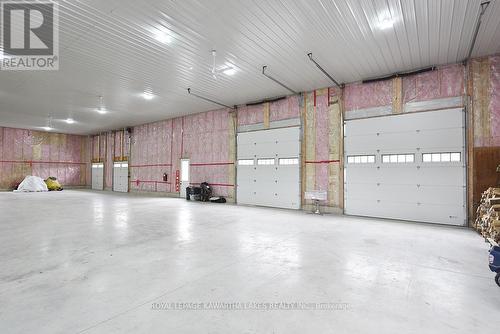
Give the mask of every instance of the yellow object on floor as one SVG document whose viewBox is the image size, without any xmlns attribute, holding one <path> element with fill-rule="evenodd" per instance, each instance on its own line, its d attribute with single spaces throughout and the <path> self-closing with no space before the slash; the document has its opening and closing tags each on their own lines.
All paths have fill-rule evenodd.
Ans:
<svg viewBox="0 0 500 334">
<path fill-rule="evenodd" d="M 63 190 L 62 186 L 61 185 L 57 180 L 55 177 L 50 177 L 45 180 L 44 180 L 47 185 L 48 190 L 51 191 L 58 191 Z"/>
</svg>

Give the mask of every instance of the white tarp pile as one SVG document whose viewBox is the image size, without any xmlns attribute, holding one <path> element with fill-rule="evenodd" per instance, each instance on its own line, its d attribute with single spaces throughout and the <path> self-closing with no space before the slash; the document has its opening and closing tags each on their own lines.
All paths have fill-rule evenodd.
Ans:
<svg viewBox="0 0 500 334">
<path fill-rule="evenodd" d="M 14 190 L 14 192 L 47 192 L 48 190 L 47 186 L 45 182 L 42 178 L 35 176 L 26 176 L 24 180 L 20 183 L 17 190 Z"/>
</svg>

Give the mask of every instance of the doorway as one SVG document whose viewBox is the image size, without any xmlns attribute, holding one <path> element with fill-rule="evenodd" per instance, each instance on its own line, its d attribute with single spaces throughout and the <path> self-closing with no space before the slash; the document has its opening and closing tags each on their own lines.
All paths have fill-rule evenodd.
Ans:
<svg viewBox="0 0 500 334">
<path fill-rule="evenodd" d="M 188 159 L 181 159 L 180 163 L 181 167 L 180 178 L 180 197 L 186 197 L 186 189 L 190 184 L 190 160 Z"/>
</svg>

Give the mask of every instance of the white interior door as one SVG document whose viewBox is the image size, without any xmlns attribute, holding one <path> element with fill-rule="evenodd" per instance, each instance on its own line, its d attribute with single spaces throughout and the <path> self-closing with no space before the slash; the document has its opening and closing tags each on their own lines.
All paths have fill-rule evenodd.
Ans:
<svg viewBox="0 0 500 334">
<path fill-rule="evenodd" d="M 190 160 L 188 159 L 181 159 L 180 163 L 181 167 L 180 174 L 180 197 L 186 197 L 186 189 L 190 184 Z"/>
<path fill-rule="evenodd" d="M 128 192 L 128 162 L 115 162 L 113 168 L 113 191 L 120 192 Z"/>
<path fill-rule="evenodd" d="M 464 112 L 461 108 L 436 111 L 415 113 L 346 121 L 344 146 L 345 156 L 345 214 L 458 225 L 466 225 L 466 172 Z"/>
<path fill-rule="evenodd" d="M 265 130 L 239 133 L 237 139 L 238 150 L 237 173 L 237 203 L 244 204 L 295 209 L 300 209 L 300 129 L 296 127 Z"/>
<path fill-rule="evenodd" d="M 104 188 L 103 177 L 104 179 L 104 164 L 102 163 L 92 163 L 92 172 L 91 170 L 92 178 L 92 189 L 95 190 L 103 190 Z"/>
</svg>

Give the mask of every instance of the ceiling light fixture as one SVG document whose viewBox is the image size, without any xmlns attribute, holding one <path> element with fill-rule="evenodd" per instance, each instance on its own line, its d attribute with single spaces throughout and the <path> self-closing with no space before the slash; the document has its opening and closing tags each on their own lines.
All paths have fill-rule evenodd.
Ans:
<svg viewBox="0 0 500 334">
<path fill-rule="evenodd" d="M 381 30 L 385 30 L 393 27 L 394 23 L 394 20 L 390 18 L 385 18 L 381 21 L 379 21 L 378 26 L 379 29 Z"/>
<path fill-rule="evenodd" d="M 74 124 L 75 122 L 75 120 L 71 118 L 68 118 L 64 121 L 68 124 Z"/>
<path fill-rule="evenodd" d="M 149 92 L 144 92 L 143 94 L 142 92 L 142 97 L 146 100 L 152 100 L 154 98 L 154 94 L 153 94 Z"/>
<path fill-rule="evenodd" d="M 214 48 L 211 52 L 213 60 L 213 64 L 211 72 L 214 79 L 217 79 L 216 61 L 216 51 Z"/>
<path fill-rule="evenodd" d="M 52 123 L 52 119 L 51 115 L 48 115 L 46 122 L 46 124 L 42 129 L 46 131 L 50 131 L 53 130 Z"/>
<path fill-rule="evenodd" d="M 99 107 L 94 110 L 100 114 L 106 114 L 107 112 L 107 111 L 104 106 L 103 103 L 103 96 L 99 96 Z"/>
<path fill-rule="evenodd" d="M 171 35 L 167 32 L 161 30 L 157 30 L 159 31 L 156 31 L 154 38 L 158 41 L 164 44 L 169 44 L 171 43 L 173 39 Z"/>
<path fill-rule="evenodd" d="M 230 67 L 228 68 L 224 70 L 223 69 L 223 73 L 229 76 L 231 76 L 235 74 L 236 73 L 236 69 L 234 68 Z"/>
</svg>

